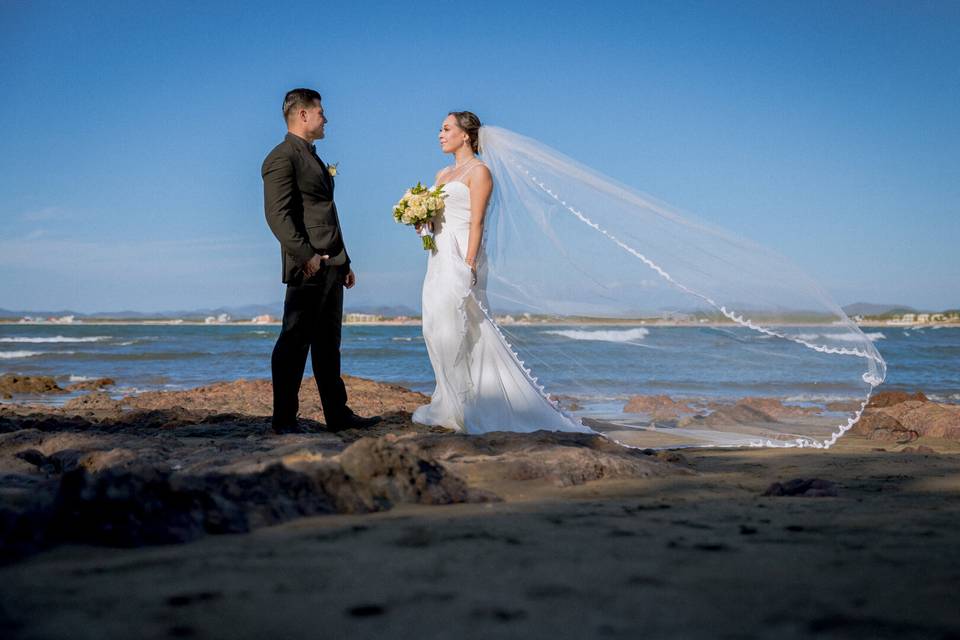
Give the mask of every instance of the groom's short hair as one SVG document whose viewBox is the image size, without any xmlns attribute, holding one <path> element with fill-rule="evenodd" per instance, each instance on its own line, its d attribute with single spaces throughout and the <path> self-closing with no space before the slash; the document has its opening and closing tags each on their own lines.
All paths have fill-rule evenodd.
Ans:
<svg viewBox="0 0 960 640">
<path fill-rule="evenodd" d="M 287 92 L 284 99 L 283 106 L 283 110 L 284 118 L 288 120 L 291 114 L 296 110 L 303 108 L 312 108 L 315 102 L 323 101 L 321 96 L 316 90 L 305 88 L 297 88 Z"/>
</svg>

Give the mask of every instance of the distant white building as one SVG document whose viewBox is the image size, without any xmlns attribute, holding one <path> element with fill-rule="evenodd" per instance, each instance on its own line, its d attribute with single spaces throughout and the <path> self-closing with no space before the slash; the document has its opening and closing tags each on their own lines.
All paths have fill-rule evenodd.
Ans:
<svg viewBox="0 0 960 640">
<path fill-rule="evenodd" d="M 222 313 L 215 317 L 210 315 L 204 319 L 205 324 L 223 324 L 231 322 L 231 316 L 226 313 Z"/>
<path fill-rule="evenodd" d="M 383 316 L 373 314 L 355 313 L 347 313 L 344 317 L 344 322 L 351 323 L 365 323 L 380 322 L 384 320 Z"/>
<path fill-rule="evenodd" d="M 264 315 L 259 315 L 251 319 L 251 324 L 269 324 L 277 322 L 277 319 L 271 315 L 267 314 L 262 314 Z"/>
</svg>

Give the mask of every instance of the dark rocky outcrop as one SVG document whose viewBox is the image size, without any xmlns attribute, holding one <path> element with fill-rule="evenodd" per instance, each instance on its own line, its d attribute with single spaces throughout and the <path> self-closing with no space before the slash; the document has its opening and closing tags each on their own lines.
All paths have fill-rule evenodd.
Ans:
<svg viewBox="0 0 960 640">
<path fill-rule="evenodd" d="M 737 404 L 733 405 L 720 405 L 707 415 L 698 415 L 681 419 L 679 424 L 682 426 L 707 427 L 721 426 L 733 424 L 762 424 L 779 422 L 776 418 L 762 411 L 747 405 Z"/>
<path fill-rule="evenodd" d="M 115 380 L 111 378 L 99 378 L 97 379 L 80 381 L 67 386 L 66 390 L 72 392 L 88 390 L 93 391 L 99 390 L 109 386 L 115 385 Z"/>
<path fill-rule="evenodd" d="M 960 405 L 932 402 L 921 392 L 909 393 L 901 391 L 885 391 L 873 396 L 860 419 L 850 432 L 876 440 L 906 443 L 924 437 L 960 440 Z"/>
<path fill-rule="evenodd" d="M 783 483 L 779 482 L 774 482 L 766 489 L 762 495 L 767 496 L 810 497 L 833 497 L 838 495 L 836 485 L 829 480 L 815 479 L 794 479 Z"/>
<path fill-rule="evenodd" d="M 819 413 L 821 410 L 815 407 L 790 405 L 783 403 L 780 399 L 768 397 L 747 397 L 739 399 L 736 403 L 737 406 L 750 408 L 763 413 L 776 419 L 792 417 L 813 415 Z"/>
<path fill-rule="evenodd" d="M 0 397 L 8 398 L 12 398 L 14 394 L 34 394 L 57 393 L 63 393 L 66 391 L 61 388 L 53 377 L 49 376 L 29 376 L 10 373 L 0 375 Z"/>
<path fill-rule="evenodd" d="M 861 402 L 854 400 L 839 400 L 835 401 L 830 401 L 825 403 L 825 409 L 828 411 L 846 413 L 857 411 L 861 408 Z"/>
<path fill-rule="evenodd" d="M 929 400 L 923 392 L 919 391 L 912 393 L 901 391 L 881 391 L 872 396 L 867 406 L 872 409 L 888 407 L 908 401 L 928 402 Z"/>
<path fill-rule="evenodd" d="M 464 481 L 417 449 L 414 443 L 388 438 L 358 440 L 338 455 L 297 454 L 275 461 L 252 473 L 209 472 L 197 473 L 177 471 L 168 463 L 120 449 L 86 452 L 68 448 L 48 455 L 35 448 L 21 450 L 15 456 L 46 474 L 60 474 L 51 498 L 5 509 L 0 516 L 0 530 L 3 534 L 0 555 L 8 559 L 59 542 L 79 542 L 115 546 L 133 546 L 186 542 L 208 534 L 239 533 L 301 517 L 335 513 L 363 513 L 386 510 L 399 503 L 444 504 L 497 500 L 495 495 L 468 487 Z"/>
<path fill-rule="evenodd" d="M 623 447 L 602 436 L 586 434 L 538 431 L 533 433 L 516 433 L 498 432 L 475 436 L 463 435 L 425 435 L 416 437 L 418 447 L 457 473 L 471 478 L 515 481 L 542 480 L 558 486 L 572 486 L 602 479 L 637 478 L 686 473 L 690 472 L 683 467 L 642 450 Z"/>
<path fill-rule="evenodd" d="M 621 446 L 598 435 L 548 432 L 463 435 L 411 423 L 410 412 L 426 398 L 403 388 L 347 377 L 351 403 L 361 414 L 396 406 L 375 429 L 329 434 L 316 418 L 323 418 L 314 391 L 305 384 L 305 423 L 314 433 L 277 435 L 269 429 L 270 384 L 264 381 L 237 381 L 180 392 L 144 394 L 115 400 L 98 390 L 60 406 L 0 405 L 0 556 L 10 559 L 63 541 L 126 546 L 182 542 L 210 534 L 242 532 L 304 516 L 382 511 L 404 502 L 434 505 L 497 500 L 487 488 L 504 481 L 540 480 L 564 487 L 601 479 L 647 477 L 692 471 L 661 457 Z"/>
<path fill-rule="evenodd" d="M 851 433 L 864 436 L 872 440 L 887 441 L 893 441 L 902 443 L 911 442 L 919 438 L 920 434 L 916 431 L 905 427 L 899 420 L 885 413 L 874 411 L 865 411 L 858 422 L 851 428 Z"/>
<path fill-rule="evenodd" d="M 653 420 L 662 420 L 675 418 L 696 413 L 686 402 L 677 401 L 666 395 L 637 395 L 630 397 L 623 410 L 626 413 L 648 414 Z"/>
</svg>

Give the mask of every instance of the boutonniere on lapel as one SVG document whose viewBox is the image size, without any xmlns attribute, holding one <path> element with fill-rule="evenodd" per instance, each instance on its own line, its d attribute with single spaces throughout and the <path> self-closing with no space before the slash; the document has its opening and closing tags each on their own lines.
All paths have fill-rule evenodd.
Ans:
<svg viewBox="0 0 960 640">
<path fill-rule="evenodd" d="M 327 169 L 328 173 L 331 178 L 335 178 L 338 174 L 338 163 L 331 163 L 327 165 Z"/>
</svg>

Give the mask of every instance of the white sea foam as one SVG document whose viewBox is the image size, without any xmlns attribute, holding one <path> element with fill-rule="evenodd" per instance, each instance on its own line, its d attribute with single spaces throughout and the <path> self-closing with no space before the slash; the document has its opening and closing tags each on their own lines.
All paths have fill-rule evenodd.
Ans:
<svg viewBox="0 0 960 640">
<path fill-rule="evenodd" d="M 111 336 L 72 337 L 61 336 L 39 337 L 15 336 L 17 337 L 4 337 L 0 338 L 0 343 L 29 343 L 33 344 L 42 343 L 81 343 L 98 342 L 111 339 Z"/>
<path fill-rule="evenodd" d="M 792 337 L 809 342 L 821 339 L 845 342 L 860 342 L 859 336 L 854 333 L 825 333 L 823 334 L 797 334 Z M 882 332 L 870 332 L 863 335 L 873 342 L 887 338 Z"/>
<path fill-rule="evenodd" d="M 814 394 L 799 394 L 784 398 L 784 402 L 793 403 L 819 403 L 834 402 L 857 401 L 862 401 L 862 397 L 846 395 Z"/>
<path fill-rule="evenodd" d="M 649 334 L 649 330 L 645 328 L 635 328 L 624 330 L 560 330 L 544 331 L 545 334 L 557 335 L 574 340 L 599 341 L 620 343 L 637 341 L 642 340 Z"/>
<path fill-rule="evenodd" d="M 121 386 L 113 389 L 112 392 L 118 395 L 136 395 L 150 391 L 154 391 L 157 389 L 155 387 L 147 388 L 142 388 L 134 386 Z"/>
<path fill-rule="evenodd" d="M 826 337 L 837 340 L 846 341 L 857 341 L 858 339 L 855 334 L 826 334 Z M 869 340 L 875 342 L 879 340 L 886 339 L 886 336 L 880 332 L 868 332 L 864 334 Z"/>
<path fill-rule="evenodd" d="M 16 359 L 40 356 L 67 355 L 72 355 L 78 353 L 75 351 L 34 351 L 16 350 L 18 351 L 0 352 L 0 359 Z"/>
<path fill-rule="evenodd" d="M 9 352 L 0 352 L 0 359 L 14 359 L 27 358 L 39 355 L 42 355 L 43 352 L 30 351 L 11 351 Z"/>
</svg>

